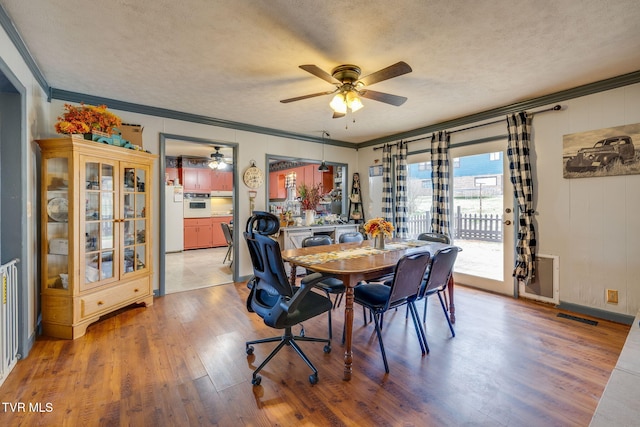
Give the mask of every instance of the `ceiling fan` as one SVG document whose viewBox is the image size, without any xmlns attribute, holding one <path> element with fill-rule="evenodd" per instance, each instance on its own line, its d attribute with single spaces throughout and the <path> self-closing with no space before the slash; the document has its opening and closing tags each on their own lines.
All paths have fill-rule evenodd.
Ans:
<svg viewBox="0 0 640 427">
<path fill-rule="evenodd" d="M 334 111 L 333 118 L 344 117 L 349 109 L 354 112 L 363 107 L 360 97 L 366 98 L 396 106 L 402 105 L 407 99 L 406 97 L 370 90 L 365 87 L 376 83 L 406 74 L 412 71 L 411 67 L 406 63 L 401 61 L 364 77 L 360 78 L 361 71 L 360 67 L 350 64 L 340 65 L 334 68 L 330 74 L 315 65 L 299 65 L 300 68 L 336 86 L 334 90 L 322 92 L 281 100 L 280 103 L 288 103 L 315 97 L 337 93 L 329 104 Z"/>
<path fill-rule="evenodd" d="M 210 155 L 210 160 L 208 166 L 212 169 L 226 169 L 227 165 L 232 163 L 232 159 L 226 157 L 219 151 L 222 147 L 215 146 L 214 148 L 216 151 Z"/>
</svg>

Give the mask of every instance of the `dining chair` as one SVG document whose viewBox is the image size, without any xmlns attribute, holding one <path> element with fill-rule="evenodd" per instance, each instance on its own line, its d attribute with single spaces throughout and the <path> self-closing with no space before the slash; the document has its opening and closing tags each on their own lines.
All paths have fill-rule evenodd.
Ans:
<svg viewBox="0 0 640 427">
<path fill-rule="evenodd" d="M 450 244 L 451 242 L 450 238 L 446 235 L 441 233 L 433 232 L 426 232 L 418 235 L 417 240 L 433 242 L 439 243 Z M 445 292 L 439 295 L 439 296 L 443 295 L 445 303 L 448 309 L 449 305 L 448 298 Z M 426 299 L 425 304 L 423 318 L 423 323 L 426 318 Z M 429 268 L 428 266 L 427 273 L 428 275 Z"/>
<path fill-rule="evenodd" d="M 407 305 L 412 317 L 418 339 L 423 355 L 430 350 L 426 346 L 425 334 L 416 309 L 415 304 L 430 257 L 429 252 L 420 252 L 403 256 L 396 265 L 395 274 L 389 286 L 379 283 L 366 283 L 358 285 L 354 288 L 354 302 L 369 309 L 372 314 L 377 337 L 382 355 L 386 373 L 389 373 L 389 368 L 384 347 L 381 330 L 382 317 L 385 312 L 403 305 Z"/>
<path fill-rule="evenodd" d="M 333 308 L 339 307 L 346 289 L 344 283 L 340 280 L 334 277 L 325 277 L 324 279 L 316 284 L 316 287 L 324 291 L 329 299 L 331 294 L 335 294 Z M 330 237 L 326 235 L 317 235 L 305 238 L 301 243 L 302 247 L 320 246 L 333 244 Z M 332 339 L 332 321 L 331 310 L 328 313 L 328 322 L 329 338 Z M 313 272 L 307 269 L 307 274 L 312 274 Z"/>
<path fill-rule="evenodd" d="M 455 332 L 450 319 L 449 313 L 442 296 L 448 285 L 450 277 L 451 277 L 459 249 L 456 247 L 447 247 L 449 248 L 439 250 L 435 253 L 430 262 L 428 270 L 425 274 L 425 278 L 422 283 L 418 295 L 418 300 L 425 299 L 425 305 L 423 317 L 423 322 L 426 322 L 426 316 L 428 297 L 434 294 L 437 294 L 447 322 L 453 337 L 455 337 Z M 424 340 L 426 346 L 426 336 Z"/>
<path fill-rule="evenodd" d="M 232 257 L 233 241 L 233 237 L 230 229 L 229 224 L 223 222 L 223 223 L 220 224 L 228 247 L 228 249 L 225 256 L 223 260 L 223 265 L 227 260 L 227 258 L 230 262 L 231 266 L 233 262 Z"/>
<path fill-rule="evenodd" d="M 331 353 L 330 339 L 313 338 L 302 335 L 293 336 L 292 327 L 312 318 L 331 311 L 332 304 L 330 299 L 318 293 L 310 292 L 313 287 L 324 278 L 319 272 L 303 277 L 299 287 L 292 287 L 285 271 L 279 243 L 270 236 L 279 230 L 279 219 L 274 215 L 267 212 L 255 211 L 247 223 L 246 230 L 243 234 L 247 244 L 253 268 L 254 276 L 248 283 L 250 293 L 247 302 L 247 309 L 261 317 L 266 325 L 275 329 L 284 329 L 284 334 L 280 336 L 249 341 L 246 342 L 246 355 L 252 355 L 254 351 L 253 345 L 261 343 L 274 342 L 280 343 L 253 372 L 252 385 L 258 385 L 262 382 L 259 373 L 274 356 L 285 346 L 291 346 L 314 372 L 308 377 L 311 384 L 318 383 L 318 371 L 296 342 L 305 341 L 325 343 L 324 352 Z"/>
<path fill-rule="evenodd" d="M 364 241 L 364 236 L 359 232 L 347 232 L 349 233 L 344 233 L 340 235 L 338 239 L 340 243 L 357 242 L 359 243 Z"/>
</svg>

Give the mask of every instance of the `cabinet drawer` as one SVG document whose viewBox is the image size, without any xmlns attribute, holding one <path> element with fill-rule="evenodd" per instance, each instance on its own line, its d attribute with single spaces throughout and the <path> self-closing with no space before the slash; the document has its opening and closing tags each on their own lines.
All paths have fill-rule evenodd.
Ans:
<svg viewBox="0 0 640 427">
<path fill-rule="evenodd" d="M 150 291 L 150 286 L 149 277 L 145 277 L 130 282 L 114 286 L 108 288 L 80 298 L 80 306 L 81 310 L 80 317 L 84 318 L 108 311 L 125 302 L 132 301 L 148 296 Z"/>
</svg>

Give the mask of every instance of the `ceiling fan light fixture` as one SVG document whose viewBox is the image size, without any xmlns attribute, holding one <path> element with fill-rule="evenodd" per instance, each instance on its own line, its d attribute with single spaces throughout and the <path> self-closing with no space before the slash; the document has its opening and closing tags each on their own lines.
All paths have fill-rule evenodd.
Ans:
<svg viewBox="0 0 640 427">
<path fill-rule="evenodd" d="M 345 95 L 343 93 L 339 93 L 334 96 L 334 97 L 330 103 L 330 107 L 337 113 L 346 114 L 347 110 L 347 103 L 345 99 Z"/>
<path fill-rule="evenodd" d="M 347 93 L 346 98 L 347 107 L 353 112 L 355 112 L 359 110 L 364 106 L 361 101 L 356 92 L 355 91 L 351 91 Z"/>
</svg>

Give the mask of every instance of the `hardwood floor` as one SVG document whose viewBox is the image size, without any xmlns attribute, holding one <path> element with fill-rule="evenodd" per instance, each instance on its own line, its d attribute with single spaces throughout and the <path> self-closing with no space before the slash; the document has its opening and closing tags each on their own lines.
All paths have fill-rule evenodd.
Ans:
<svg viewBox="0 0 640 427">
<path fill-rule="evenodd" d="M 309 369 L 291 348 L 285 348 L 265 367 L 261 386 L 251 386 L 251 373 L 275 345 L 257 344 L 254 356 L 245 356 L 245 340 L 279 335 L 244 307 L 248 290 L 243 282 L 166 295 L 149 308 L 127 308 L 90 326 L 85 336 L 73 341 L 39 337 L 29 357 L 19 362 L 0 389 L 0 426 L 180 426 L 211 425 L 227 426 L 352 425 L 398 426 L 587 426 L 627 336 L 630 327 L 601 320 L 596 326 L 558 317 L 558 309 L 458 286 L 456 290 L 456 337 L 452 339 L 436 297 L 430 299 L 426 333 L 432 353 L 422 357 L 411 321 L 406 321 L 404 309 L 386 315 L 383 333 L 391 372 L 386 376 L 372 324 L 364 327 L 360 308 L 355 311 L 354 334 L 354 376 L 350 382 L 342 381 L 342 345 L 334 337 L 333 352 L 324 355 L 321 344 L 303 342 L 301 346 L 319 370 L 319 384 L 308 383 Z M 307 336 L 326 336 L 326 316 L 304 323 Z M 343 318 L 342 309 L 334 310 L 334 334 L 339 338 Z"/>
</svg>

